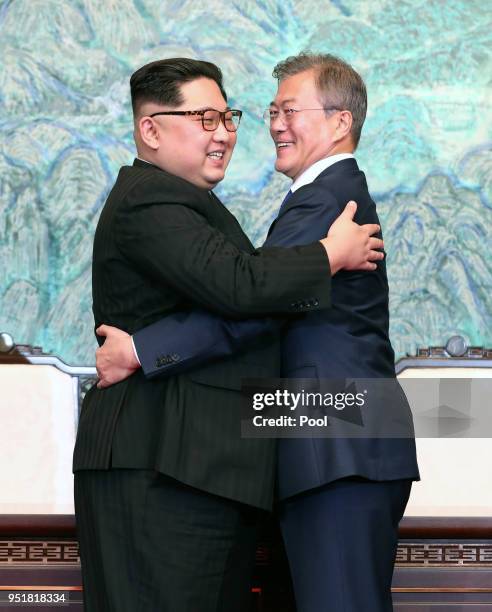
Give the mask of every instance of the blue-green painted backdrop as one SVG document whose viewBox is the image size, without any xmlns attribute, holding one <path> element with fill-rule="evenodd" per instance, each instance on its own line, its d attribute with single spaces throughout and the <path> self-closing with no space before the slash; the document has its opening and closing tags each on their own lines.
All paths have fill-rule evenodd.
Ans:
<svg viewBox="0 0 492 612">
<path fill-rule="evenodd" d="M 492 13 L 484 0 L 208 0 L 4 0 L 0 2 L 0 331 L 10 331 L 17 342 L 39 344 L 71 363 L 92 363 L 95 344 L 92 334 L 90 267 L 92 239 L 99 212 L 120 165 L 131 162 L 134 154 L 128 84 L 129 75 L 140 65 L 162 57 L 187 56 L 211 60 L 222 66 L 232 104 L 245 110 L 238 146 L 226 180 L 217 190 L 254 240 L 259 245 L 287 186 L 286 179 L 272 172 L 273 149 L 259 115 L 276 90 L 270 71 L 276 62 L 305 48 L 335 53 L 350 61 L 367 80 L 370 109 L 357 155 L 379 207 L 386 241 L 391 288 L 392 338 L 398 355 L 413 351 L 417 345 L 442 344 L 452 334 L 461 333 L 473 344 L 492 346 L 492 131 L 491 127 Z"/>
</svg>

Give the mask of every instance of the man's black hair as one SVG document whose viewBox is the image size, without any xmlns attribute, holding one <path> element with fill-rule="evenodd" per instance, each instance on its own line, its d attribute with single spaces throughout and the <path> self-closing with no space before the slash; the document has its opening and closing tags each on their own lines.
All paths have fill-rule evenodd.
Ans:
<svg viewBox="0 0 492 612">
<path fill-rule="evenodd" d="M 223 76 L 219 67 L 210 62 L 186 58 L 170 58 L 152 62 L 141 67 L 130 78 L 131 97 L 134 116 L 138 115 L 138 109 L 143 102 L 153 102 L 167 106 L 176 107 L 183 103 L 183 97 L 181 93 L 181 86 L 198 78 L 207 78 L 216 82 L 226 102 L 227 96 L 223 86 Z"/>
</svg>

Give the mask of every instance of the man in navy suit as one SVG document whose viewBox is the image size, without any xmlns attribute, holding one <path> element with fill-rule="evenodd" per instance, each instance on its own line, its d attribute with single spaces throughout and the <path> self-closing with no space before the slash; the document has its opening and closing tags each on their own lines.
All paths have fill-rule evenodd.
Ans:
<svg viewBox="0 0 492 612">
<path fill-rule="evenodd" d="M 332 419 L 335 434 L 327 438 L 280 438 L 278 446 L 278 472 L 280 521 L 293 579 L 298 612 L 381 612 L 392 610 L 391 582 L 398 537 L 398 526 L 408 500 L 412 481 L 419 477 L 413 436 L 378 435 L 351 437 Z M 375 205 L 369 194 L 364 174 L 359 170 L 354 154 L 365 118 L 367 102 L 365 86 L 360 76 L 347 64 L 334 56 L 304 53 L 279 63 L 273 72 L 279 83 L 277 94 L 265 114 L 277 150 L 276 169 L 294 181 L 267 236 L 266 246 L 285 246 L 310 242 L 324 236 L 349 199 L 358 202 L 357 223 L 378 223 Z M 388 291 L 385 262 L 372 272 L 340 272 L 332 278 L 332 309 L 309 313 L 310 303 L 303 304 L 306 315 L 287 324 L 282 340 L 282 377 L 318 379 L 377 379 L 389 381 L 391 392 L 384 395 L 384 411 L 373 404 L 363 416 L 372 432 L 382 431 L 388 419 L 411 430 L 411 414 L 395 380 L 394 355 L 389 338 Z M 99 350 L 98 363 L 102 386 L 119 380 L 141 364 L 146 376 L 173 374 L 196 364 L 240 351 L 255 334 L 264 333 L 277 323 L 270 320 L 228 321 L 201 310 L 181 316 L 169 317 L 129 337 L 107 326 L 100 331 L 111 341 Z M 155 361 L 161 353 L 180 353 L 180 363 L 156 370 Z M 130 345 L 132 340 L 138 356 L 138 362 Z"/>
</svg>

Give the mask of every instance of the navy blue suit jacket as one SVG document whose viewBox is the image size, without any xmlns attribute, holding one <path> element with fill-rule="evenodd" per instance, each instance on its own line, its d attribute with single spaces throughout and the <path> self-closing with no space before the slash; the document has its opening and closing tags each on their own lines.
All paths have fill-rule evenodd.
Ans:
<svg viewBox="0 0 492 612">
<path fill-rule="evenodd" d="M 310 302 L 300 305 L 306 314 L 286 323 L 282 338 L 281 375 L 287 378 L 328 379 L 365 378 L 389 381 L 379 405 L 374 400 L 364 414 L 365 431 L 371 431 L 371 437 L 350 437 L 351 427 L 342 420 L 330 419 L 333 434 L 328 438 L 292 438 L 279 440 L 278 455 L 278 483 L 280 500 L 347 476 L 356 475 L 374 480 L 419 479 L 410 409 L 395 377 L 394 354 L 389 338 L 388 289 L 385 260 L 373 272 L 339 272 L 332 279 L 332 309 L 309 312 Z M 216 359 L 244 349 L 256 335 L 270 331 L 281 323 L 272 319 L 237 321 L 226 320 L 205 311 L 197 310 L 168 317 L 136 333 L 134 340 L 146 377 L 175 374 L 205 361 Z M 286 246 L 308 243 L 323 238 L 348 201 L 355 200 L 358 205 L 355 219 L 359 224 L 379 223 L 375 205 L 369 194 L 365 177 L 354 159 L 347 159 L 331 165 L 311 183 L 296 190 L 273 223 L 266 242 L 266 246 Z M 173 355 L 169 363 L 155 367 L 164 347 L 166 353 Z M 388 437 L 389 430 L 406 432 L 404 437 Z M 388 419 L 395 426 L 388 429 Z"/>
</svg>

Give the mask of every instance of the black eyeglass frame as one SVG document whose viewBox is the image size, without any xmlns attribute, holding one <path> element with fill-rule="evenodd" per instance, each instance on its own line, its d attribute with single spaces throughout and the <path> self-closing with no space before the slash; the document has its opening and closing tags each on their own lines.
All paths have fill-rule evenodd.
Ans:
<svg viewBox="0 0 492 612">
<path fill-rule="evenodd" d="M 210 109 L 182 111 L 161 111 L 148 115 L 152 118 L 159 115 L 186 116 L 200 116 L 203 129 L 206 131 L 215 131 L 218 127 L 221 120 L 227 132 L 236 132 L 239 127 L 242 115 L 242 111 L 238 109 L 229 109 L 225 111 L 220 111 L 216 109 L 208 108 Z M 219 119 L 215 123 L 214 127 L 205 127 L 205 113 L 210 112 L 211 111 L 219 114 Z M 237 125 L 234 125 L 234 129 L 229 128 L 226 123 L 226 114 L 232 113 L 232 117 L 237 117 L 238 119 Z"/>
</svg>

